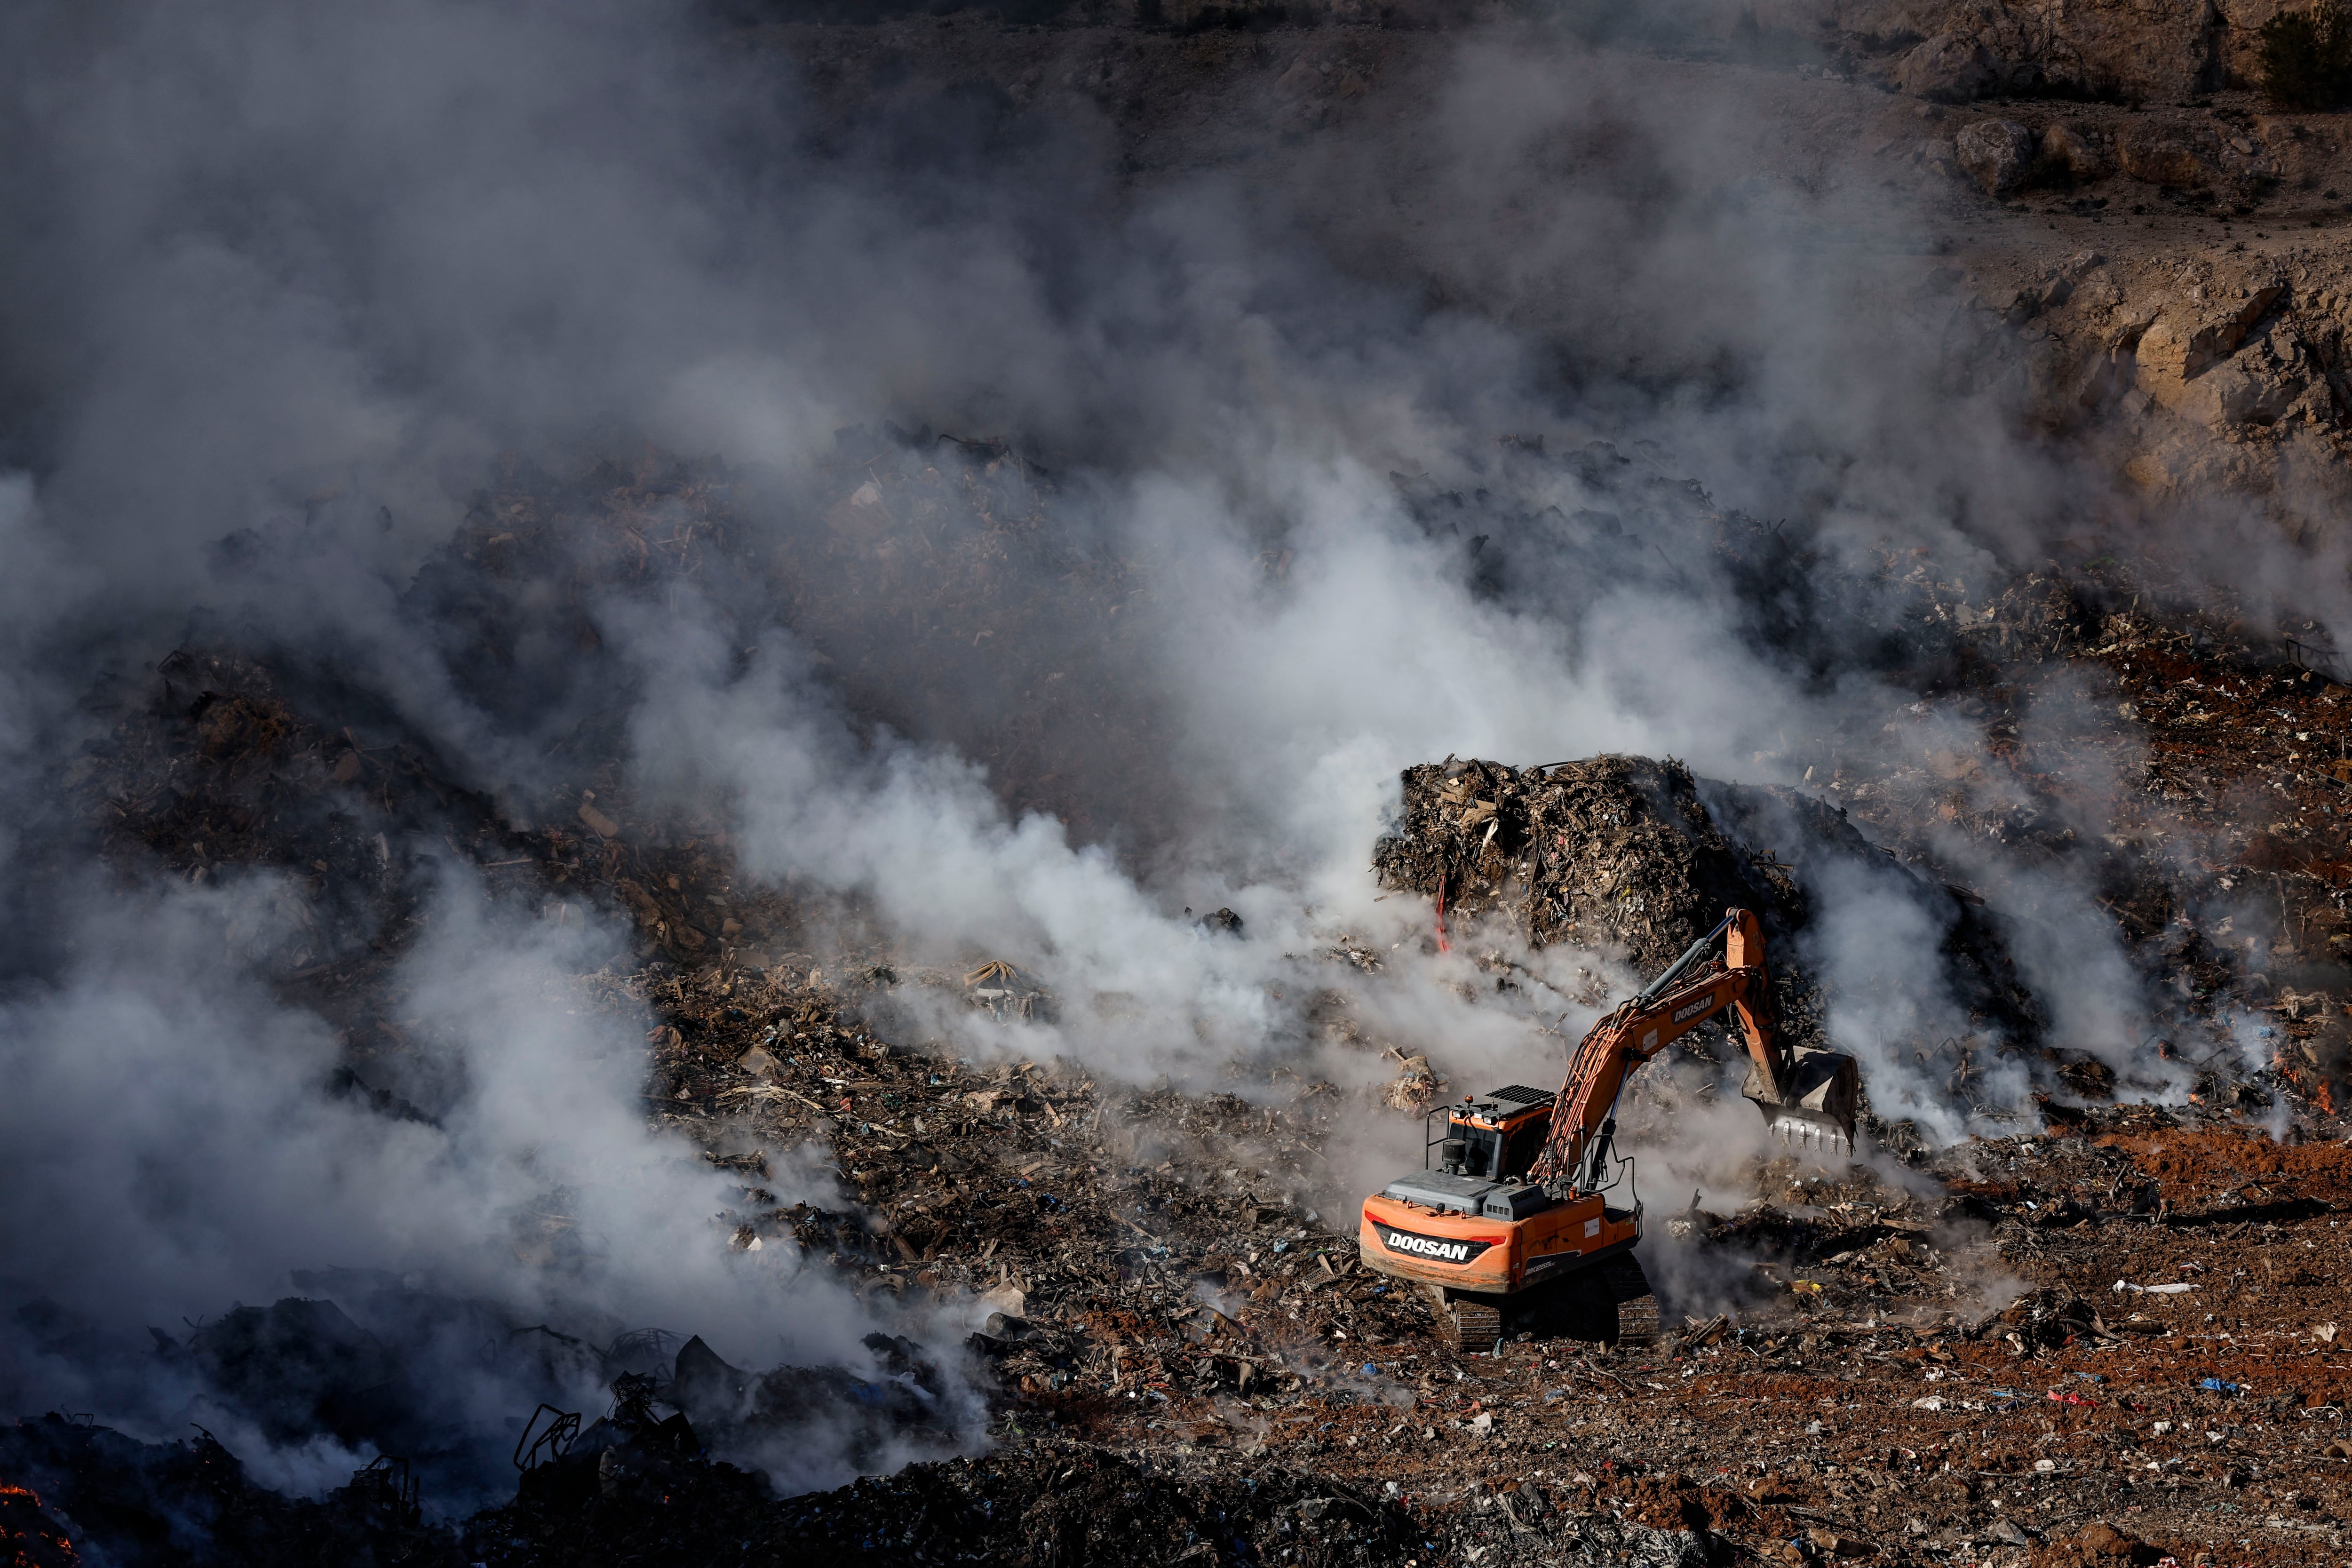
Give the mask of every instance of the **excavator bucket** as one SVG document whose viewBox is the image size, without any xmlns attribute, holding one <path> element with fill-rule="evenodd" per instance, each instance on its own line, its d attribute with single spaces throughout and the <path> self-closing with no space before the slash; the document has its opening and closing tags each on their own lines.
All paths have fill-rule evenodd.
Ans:
<svg viewBox="0 0 2352 1568">
<path fill-rule="evenodd" d="M 1751 1065 L 1742 1093 L 1759 1107 L 1771 1128 L 1786 1142 L 1839 1148 L 1851 1154 L 1854 1145 L 1859 1089 L 1858 1067 L 1852 1057 L 1822 1050 L 1796 1050 L 1784 1094 L 1776 1098 L 1764 1082 L 1760 1071 Z"/>
</svg>

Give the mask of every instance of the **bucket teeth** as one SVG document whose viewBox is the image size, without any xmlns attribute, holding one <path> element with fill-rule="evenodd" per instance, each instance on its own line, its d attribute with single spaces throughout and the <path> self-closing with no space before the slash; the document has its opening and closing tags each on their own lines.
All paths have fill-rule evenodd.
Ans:
<svg viewBox="0 0 2352 1568">
<path fill-rule="evenodd" d="M 1785 1081 L 1775 1089 L 1753 1068 L 1742 1091 L 1767 1118 L 1768 1127 L 1785 1142 L 1811 1149 L 1824 1144 L 1852 1155 L 1859 1089 L 1857 1067 L 1852 1058 L 1832 1052 L 1808 1049 L 1795 1052 Z"/>
<path fill-rule="evenodd" d="M 1800 1146 L 1811 1151 L 1818 1148 L 1851 1157 L 1854 1151 L 1854 1142 L 1851 1135 L 1833 1126 L 1827 1126 L 1807 1118 L 1790 1115 L 1774 1117 L 1770 1129 L 1784 1144 Z"/>
</svg>

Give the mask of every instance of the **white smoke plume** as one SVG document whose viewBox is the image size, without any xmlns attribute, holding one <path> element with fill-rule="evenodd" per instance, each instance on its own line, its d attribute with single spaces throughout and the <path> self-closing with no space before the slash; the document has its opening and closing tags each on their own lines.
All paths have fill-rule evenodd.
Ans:
<svg viewBox="0 0 2352 1568">
<path fill-rule="evenodd" d="M 1557 37 L 1469 35 L 1430 57 L 1440 89 L 1426 117 L 1329 139 L 1254 183 L 1208 171 L 1120 184 L 1099 115 L 1074 99 L 1019 117 L 950 97 L 920 115 L 830 123 L 789 58 L 712 36 L 706 18 L 660 6 L 403 0 L 331 15 L 269 0 L 194 7 L 19 5 L 1 23 L 12 230 L 0 243 L 5 628 L 0 631 L 0 819 L 60 837 L 5 843 L 15 880 L 83 853 L 49 803 L 92 671 L 140 672 L 200 624 L 369 688 L 518 819 L 548 804 L 551 746 L 601 704 L 624 705 L 630 787 L 647 802 L 722 805 L 745 876 L 853 897 L 926 960 L 996 955 L 1035 970 L 1070 1000 L 1059 1022 L 1017 1037 L 942 1015 L 971 1047 L 1062 1052 L 1137 1080 L 1282 1055 L 1360 1082 L 1380 1066 L 1311 1040 L 1299 1010 L 1338 932 L 1389 955 L 1357 999 L 1386 1037 L 1444 1048 L 1458 1071 L 1541 1081 L 1592 1014 L 1570 972 L 1607 955 L 1514 953 L 1551 991 L 1466 1001 L 1469 958 L 1423 952 L 1429 910 L 1377 895 L 1365 864 L 1403 765 L 1454 754 L 1532 763 L 1612 751 L 1684 757 L 1701 776 L 1797 784 L 1783 742 L 1864 715 L 1888 749 L 1975 741 L 1888 731 L 1916 694 L 1853 655 L 1904 630 L 1868 595 L 1805 611 L 1793 649 L 1702 544 L 1689 479 L 1756 515 L 1799 517 L 1824 582 L 1881 547 L 1924 547 L 1988 583 L 2097 483 L 2011 426 L 1999 393 L 1951 396 L 1927 322 L 1853 304 L 1885 276 L 1818 243 L 1841 225 L 1907 243 L 1918 223 L 1874 192 L 1732 175 L 1748 121 L 1738 91 L 1706 108 Z M 853 1357 L 867 1321 L 841 1292 L 725 1250 L 722 1183 L 646 1127 L 638 1100 L 646 1015 L 582 981 L 619 956 L 614 937 L 530 923 L 446 863 L 401 976 L 455 1086 L 438 1127 L 384 1118 L 319 1090 L 338 1055 L 331 1029 L 268 989 L 291 883 L 170 888 L 79 861 L 68 908 L 10 910 L 42 929 L 0 997 L 0 1240 L 13 1284 L 119 1325 L 269 1297 L 306 1267 L 422 1272 L 460 1294 L 700 1332 L 743 1363 Z M 625 683 L 495 711 L 424 578 L 507 450 L 560 468 L 646 441 L 734 466 L 744 558 L 824 527 L 806 478 L 843 428 L 882 421 L 1008 437 L 1055 464 L 1057 542 L 1137 562 L 1152 585 L 1121 648 L 1080 647 L 1068 679 L 1160 714 L 1164 750 L 1123 764 L 1183 804 L 1171 837 L 1075 836 L 1049 816 L 1013 814 L 951 738 L 868 724 L 756 582 L 582 604 Z M 1884 882 L 1830 882 L 1808 959 L 1844 998 L 1827 1024 L 1887 1113 L 1958 1138 L 1972 1111 L 1895 1043 L 1967 1027 L 1920 967 L 1941 918 Z M 1946 847 L 2018 929 L 2054 1028 L 2123 1064 L 2147 1033 L 2138 983 L 2083 887 L 1958 841 Z M 560 1187 L 595 1265 L 551 1279 L 515 1267 L 516 1217 Z M 1509 526 L 1434 525 L 1413 496 L 1491 488 Z M 1496 438 L 1545 437 L 1555 458 L 1601 434 L 1632 456 L 1525 464 Z M 1241 940 L 1204 936 L 1184 910 L 1239 910 Z M 2014 1109 L 2028 1085 L 2007 1068 L 1973 1092 Z M 58 1370 L 19 1361 L 1 1385 L 37 1390 Z M 535 645 L 513 657 L 531 675 L 569 657 Z M 1391 187 L 1427 227 L 1381 217 Z"/>
</svg>

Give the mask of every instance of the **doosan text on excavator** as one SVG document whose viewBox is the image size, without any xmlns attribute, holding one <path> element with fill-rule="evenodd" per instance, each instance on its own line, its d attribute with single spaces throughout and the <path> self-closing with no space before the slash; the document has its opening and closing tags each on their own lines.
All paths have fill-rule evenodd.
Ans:
<svg viewBox="0 0 2352 1568">
<path fill-rule="evenodd" d="M 1490 1350 L 1500 1337 L 1524 1332 L 1608 1341 L 1638 1341 L 1655 1333 L 1655 1301 L 1633 1251 L 1643 1231 L 1638 1200 L 1612 1203 L 1622 1167 L 1612 1168 L 1617 1096 L 1628 1073 L 1689 1032 L 1729 1011 L 1736 1016 L 1751 1060 L 1743 1092 L 1782 1136 L 1853 1143 L 1859 1075 L 1852 1057 L 1791 1047 L 1776 1025 L 1758 916 L 1737 907 L 1639 994 L 1600 1020 L 1580 1041 L 1557 1094 L 1514 1085 L 1446 1107 L 1444 1136 L 1423 1140 L 1440 1157 L 1364 1200 L 1360 1233 L 1360 1253 L 1369 1268 L 1423 1285 L 1440 1300 L 1444 1329 L 1465 1350 Z M 1717 937 L 1725 942 L 1720 962 L 1708 957 Z"/>
</svg>

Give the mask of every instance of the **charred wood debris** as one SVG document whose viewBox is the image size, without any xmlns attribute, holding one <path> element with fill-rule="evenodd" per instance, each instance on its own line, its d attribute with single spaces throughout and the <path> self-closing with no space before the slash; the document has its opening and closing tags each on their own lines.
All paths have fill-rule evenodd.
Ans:
<svg viewBox="0 0 2352 1568">
<path fill-rule="evenodd" d="M 810 1551 L 923 1563 L 2298 1563 L 2342 1553 L 2352 1506 L 2341 1417 L 2352 1380 L 2339 1341 L 2352 1173 L 2345 1124 L 2352 723 L 2336 655 L 2306 628 L 2256 628 L 2158 562 L 2092 546 L 1998 586 L 1939 580 L 1932 558 L 1888 555 L 1866 583 L 1841 584 L 1764 526 L 1707 513 L 1700 537 L 1732 576 L 1898 605 L 1876 657 L 1919 700 L 1757 759 L 1798 787 L 1740 786 L 1633 757 L 1534 766 L 1453 760 L 1411 768 L 1376 873 L 1445 910 L 1433 929 L 1502 986 L 1517 983 L 1489 923 L 1654 965 L 1738 901 L 1801 949 L 1817 868 L 1835 861 L 1900 879 L 1950 917 L 1937 967 L 1978 1033 L 1929 1043 L 1962 1097 L 1984 1052 L 2026 1059 L 2040 1090 L 2032 1117 L 1941 1150 L 1881 1121 L 1904 1179 L 1759 1161 L 1744 1207 L 1661 1215 L 1647 1243 L 1670 1328 L 1649 1345 L 1511 1342 L 1488 1357 L 1449 1351 L 1423 1300 L 1360 1264 L 1351 1191 L 1324 1155 L 1349 1123 L 1418 1110 L 1453 1085 L 1444 1058 L 1367 1037 L 1337 995 L 1315 1017 L 1330 1038 L 1396 1063 L 1377 1091 L 1237 1065 L 1222 1091 L 1115 1083 L 1067 1060 L 972 1064 L 908 1033 L 897 997 L 923 987 L 1009 1017 L 1055 1001 L 999 954 L 944 971 L 908 965 L 845 904 L 737 879 L 724 820 L 639 814 L 624 775 L 583 588 L 662 595 L 740 578 L 782 598 L 864 716 L 964 744 L 1013 805 L 1081 815 L 1157 734 L 1154 714 L 1045 679 L 1062 652 L 1031 623 L 1103 641 L 1150 604 L 1148 572 L 1051 542 L 1052 474 L 1004 445 L 847 431 L 815 499 L 824 526 L 775 544 L 732 517 L 724 473 L 653 458 L 562 482 L 517 468 L 436 566 L 451 633 L 572 717 L 546 745 L 570 774 L 521 820 L 468 784 L 366 692 L 218 637 L 94 690 L 79 749 L 57 765 L 62 829 L 99 842 L 125 878 L 288 872 L 291 944 L 232 930 L 225 940 L 339 1029 L 345 1058 L 331 1087 L 394 1117 L 436 1116 L 435 1052 L 406 1023 L 394 968 L 425 916 L 420 869 L 446 857 L 551 921 L 602 910 L 636 931 L 635 960 L 579 979 L 583 1004 L 647 1013 L 646 1112 L 740 1180 L 740 1203 L 714 1245 L 786 1247 L 849 1279 L 884 1326 L 959 1301 L 982 1323 L 948 1365 L 877 1332 L 871 1367 L 741 1372 L 677 1335 L 601 1347 L 546 1328 L 610 1371 L 608 1410 L 519 1412 L 516 1496 L 457 1521 L 435 1510 L 366 1410 L 337 1405 L 329 1426 L 392 1455 L 317 1501 L 268 1492 L 210 1435 L 149 1445 L 64 1412 L 0 1426 L 0 1533 L 16 1563 L 773 1563 Z M 1951 844 L 1973 834 L 2095 882 L 2126 945 L 2179 1005 L 2157 1050 L 2197 1068 L 2197 1099 L 2175 1110 L 2122 1101 L 2106 1061 L 2053 1036 Z M 825 1493 L 787 1497 L 726 1457 L 761 1399 L 857 1405 L 856 1387 L 954 1384 L 983 1392 L 985 1440 L 881 1409 L 872 1451 L 935 1456 Z M 217 1394 L 299 1428 L 381 1365 L 328 1377 L 299 1410 L 279 1386 L 239 1387 L 224 1336 L 266 1330 L 397 1362 L 397 1336 L 352 1306 L 358 1284 L 325 1278 L 160 1353 L 207 1369 Z M 929 638 L 1036 699 L 1007 717 L 914 679 Z M 1493 530 L 1492 592 L 1511 593 L 1497 503 L 1399 482 L 1432 531 Z M 856 1201 L 837 1210 L 780 1202 L 765 1183 L 798 1148 L 815 1149 Z M 1820 979 L 1796 962 L 1778 973 L 1787 1026 L 1818 1031 Z M 553 1192 L 515 1242 L 523 1267 L 561 1252 L 563 1195 Z M 2218 1035 L 2230 1008 L 2267 1018 L 2273 1060 L 2252 1068 Z M 2042 742 L 2026 715 L 2088 690 L 2107 716 Z M 1885 737 L 1929 718 L 1970 726 L 1982 743 L 1910 752 Z M 1382 954 L 1344 935 L 1317 960 L 1377 981 Z M 908 638 L 875 631 L 881 601 L 912 605 Z M 513 674 L 551 639 L 579 668 Z M 1758 622 L 1750 635 L 1804 655 L 1803 629 Z M 1612 452 L 1512 460 L 1611 468 Z"/>
</svg>

